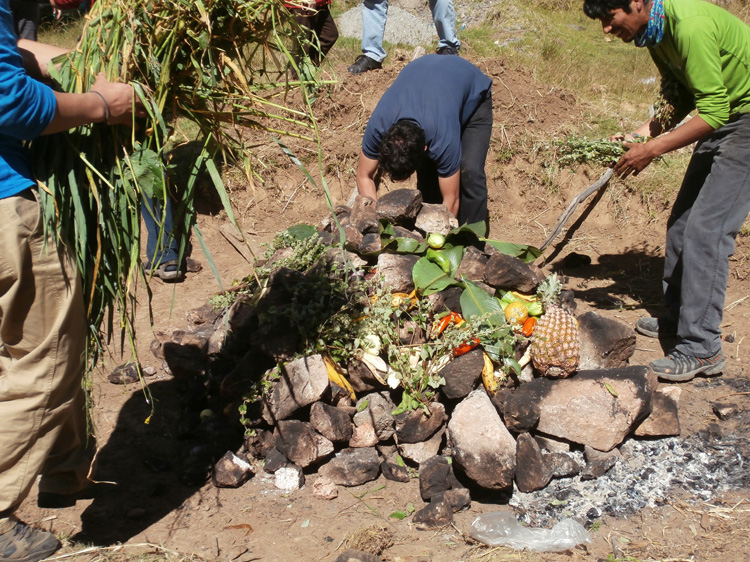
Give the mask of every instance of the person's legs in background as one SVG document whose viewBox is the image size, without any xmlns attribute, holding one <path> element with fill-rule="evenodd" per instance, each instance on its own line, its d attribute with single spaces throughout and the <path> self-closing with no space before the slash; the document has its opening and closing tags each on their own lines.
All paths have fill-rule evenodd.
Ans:
<svg viewBox="0 0 750 562">
<path fill-rule="evenodd" d="M 382 62 L 386 55 L 383 46 L 383 40 L 387 18 L 388 4 L 387 0 L 364 0 L 361 7 L 362 21 L 362 40 L 361 45 L 362 53 L 352 65 L 347 69 L 350 74 L 358 74 L 382 67 Z"/>
<path fill-rule="evenodd" d="M 163 280 L 181 280 L 184 275 L 179 259 L 179 248 L 173 232 L 174 227 L 172 216 L 171 202 L 168 198 L 163 202 L 157 199 L 143 197 L 141 212 L 147 233 L 147 262 L 143 265 L 147 275 L 157 276 Z"/>
<path fill-rule="evenodd" d="M 338 29 L 331 14 L 329 4 L 320 8 L 313 18 L 313 28 L 318 40 L 320 49 L 312 49 L 310 53 L 311 62 L 318 67 L 322 61 L 338 39 L 339 35 Z"/>
<path fill-rule="evenodd" d="M 440 54 L 450 54 L 457 55 L 460 48 L 460 42 L 456 36 L 455 25 L 455 13 L 453 0 L 429 0 L 429 6 L 433 16 L 434 23 L 439 40 L 437 52 Z"/>
<path fill-rule="evenodd" d="M 14 25 L 16 34 L 19 39 L 25 39 L 33 41 L 37 41 L 38 27 L 40 16 L 40 10 L 39 3 L 35 0 L 11 0 L 10 5 L 14 18 Z"/>
</svg>

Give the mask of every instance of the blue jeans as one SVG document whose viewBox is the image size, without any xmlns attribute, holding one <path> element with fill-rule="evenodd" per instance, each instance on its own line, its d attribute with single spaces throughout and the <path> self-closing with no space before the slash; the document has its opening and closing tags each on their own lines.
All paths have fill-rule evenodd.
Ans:
<svg viewBox="0 0 750 562">
<path fill-rule="evenodd" d="M 178 246 L 173 234 L 173 225 L 171 205 L 168 197 L 165 204 L 159 199 L 143 198 L 141 212 L 147 233 L 147 256 L 150 264 L 154 266 L 178 259 Z M 162 225 L 162 215 L 165 220 Z"/>
<path fill-rule="evenodd" d="M 364 0 L 361 8 L 363 29 L 361 47 L 362 53 L 370 58 L 380 62 L 385 58 L 386 53 L 383 47 L 383 40 L 387 17 L 388 4 L 387 0 Z M 449 46 L 459 49 L 460 45 L 455 32 L 455 16 L 453 0 L 429 0 L 429 4 L 433 17 L 434 24 L 439 38 L 438 48 Z"/>
<path fill-rule="evenodd" d="M 663 282 L 667 307 L 673 318 L 678 317 L 678 335 L 680 342 L 675 348 L 686 354 L 701 358 L 710 357 L 721 349 L 721 322 L 729 275 L 729 258 L 734 252 L 736 237 L 750 209 L 750 114 L 746 114 L 716 130 L 696 146 L 668 221 Z"/>
</svg>

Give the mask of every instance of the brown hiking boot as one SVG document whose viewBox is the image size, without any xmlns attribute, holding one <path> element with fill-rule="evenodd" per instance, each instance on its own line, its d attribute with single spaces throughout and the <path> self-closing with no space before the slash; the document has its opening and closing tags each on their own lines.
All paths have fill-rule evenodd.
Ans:
<svg viewBox="0 0 750 562">
<path fill-rule="evenodd" d="M 32 528 L 26 524 L 12 517 L 14 523 L 12 528 L 4 533 L 0 534 L 0 562 L 36 562 L 48 557 L 60 548 L 61 544 L 55 536 L 50 532 Z"/>
</svg>

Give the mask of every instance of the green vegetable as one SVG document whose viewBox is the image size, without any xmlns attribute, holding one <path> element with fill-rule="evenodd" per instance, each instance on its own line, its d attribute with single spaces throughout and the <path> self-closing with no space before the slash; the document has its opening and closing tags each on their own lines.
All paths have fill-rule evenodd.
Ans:
<svg viewBox="0 0 750 562">
<path fill-rule="evenodd" d="M 426 241 L 429 247 L 433 249 L 438 249 L 442 248 L 445 243 L 445 236 L 437 233 L 430 233 L 427 238 Z"/>
<path fill-rule="evenodd" d="M 508 291 L 499 299 L 503 311 L 509 303 L 516 302 L 522 303 L 527 309 L 529 316 L 538 316 L 542 315 L 544 311 L 541 301 L 528 301 L 515 296 L 512 291 Z"/>
<path fill-rule="evenodd" d="M 451 264 L 449 259 L 438 250 L 432 249 L 428 249 L 425 256 L 428 260 L 434 263 L 440 267 L 445 273 L 450 274 L 451 270 Z"/>
</svg>

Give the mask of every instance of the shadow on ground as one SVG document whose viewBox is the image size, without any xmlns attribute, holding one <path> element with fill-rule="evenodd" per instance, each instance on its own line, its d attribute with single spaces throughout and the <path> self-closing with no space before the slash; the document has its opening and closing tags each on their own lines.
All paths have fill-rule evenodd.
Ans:
<svg viewBox="0 0 750 562">
<path fill-rule="evenodd" d="M 168 525 L 178 525 L 184 502 L 204 484 L 214 463 L 229 449 L 236 451 L 242 440 L 241 426 L 231 427 L 219 416 L 201 420 L 200 412 L 207 407 L 205 390 L 199 379 L 170 379 L 149 384 L 146 388 L 132 394 L 121 409 L 116 426 L 107 443 L 98 454 L 97 480 L 112 483 L 104 488 L 82 514 L 82 531 L 74 540 L 101 545 L 125 542 L 173 512 Z"/>
</svg>

